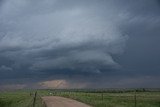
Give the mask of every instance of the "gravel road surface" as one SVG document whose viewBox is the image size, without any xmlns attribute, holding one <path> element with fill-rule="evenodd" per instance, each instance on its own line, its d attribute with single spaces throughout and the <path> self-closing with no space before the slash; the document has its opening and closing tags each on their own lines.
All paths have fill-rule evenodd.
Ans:
<svg viewBox="0 0 160 107">
<path fill-rule="evenodd" d="M 55 96 L 45 96 L 47 97 L 42 97 L 42 98 L 46 104 L 47 106 L 48 107 L 92 107 L 88 105 L 83 103 L 79 102 L 78 101 L 67 98 Z"/>
</svg>

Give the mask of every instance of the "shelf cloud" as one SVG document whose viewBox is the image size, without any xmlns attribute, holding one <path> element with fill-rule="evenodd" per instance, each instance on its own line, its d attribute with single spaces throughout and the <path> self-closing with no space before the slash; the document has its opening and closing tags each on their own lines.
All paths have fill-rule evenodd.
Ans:
<svg viewBox="0 0 160 107">
<path fill-rule="evenodd" d="M 6 77 L 0 78 L 8 81 L 7 78 L 13 79 L 18 78 L 33 78 L 35 74 L 39 77 L 37 81 L 38 84 L 38 80 L 50 81 L 43 78 L 52 78 L 53 84 L 54 82 L 52 75 L 61 75 L 63 82 L 64 82 L 66 78 L 62 78 L 66 75 L 107 75 L 105 76 L 124 74 L 124 72 L 130 72 L 130 67 L 132 63 L 128 67 L 124 67 L 125 59 L 129 57 L 125 52 L 130 52 L 130 46 L 135 46 L 131 40 L 137 40 L 132 37 L 139 37 L 139 35 L 152 35 L 154 32 L 156 35 L 160 34 L 158 31 L 160 20 L 159 21 L 160 14 L 158 13 L 159 5 L 156 0 L 146 2 L 143 0 L 136 2 L 130 0 L 128 1 L 124 0 L 120 1 L 102 0 L 101 1 L 95 0 L 84 0 L 80 1 L 76 0 L 33 0 L 1 0 L 0 3 L 0 73 Z M 118 58 L 121 55 L 126 58 Z M 144 43 L 143 39 L 139 43 Z M 116 72 L 117 70 L 118 74 L 111 74 Z M 137 42 L 138 45 L 140 39 L 138 39 Z M 130 41 L 131 45 L 127 45 Z M 138 72 L 139 68 L 135 71 Z M 136 46 L 134 49 L 138 49 Z"/>
<path fill-rule="evenodd" d="M 22 64 L 18 61 L 23 61 L 23 64 L 28 63 L 30 70 L 37 70 L 60 69 L 74 69 L 76 73 L 77 69 L 94 72 L 102 67 L 115 67 L 119 64 L 112 58 L 111 54 L 117 54 L 122 52 L 127 37 L 120 32 L 118 28 L 119 23 L 114 22 L 114 20 L 120 21 L 123 19 L 116 19 L 115 17 L 116 13 L 114 13 L 112 17 L 105 17 L 94 12 L 95 8 L 92 6 L 88 8 L 79 6 L 75 7 L 73 6 L 72 8 L 67 6 L 63 9 L 53 8 L 56 4 L 56 1 L 46 1 L 38 2 L 38 6 L 36 8 L 32 5 L 36 2 L 29 0 L 15 0 L 17 1 L 7 0 L 3 5 L 1 11 L 1 27 L 3 30 L 1 34 L 0 50 L 2 54 L 14 60 L 15 64 L 17 63 Z M 101 12 L 101 8 L 96 10 Z M 105 13 L 109 14 L 110 10 Z M 29 59 L 32 60 L 32 61 L 27 60 Z"/>
</svg>

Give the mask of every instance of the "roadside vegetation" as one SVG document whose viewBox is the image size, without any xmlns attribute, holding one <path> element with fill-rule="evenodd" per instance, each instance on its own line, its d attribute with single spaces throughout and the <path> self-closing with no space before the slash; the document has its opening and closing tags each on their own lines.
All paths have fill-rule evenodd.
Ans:
<svg viewBox="0 0 160 107">
<path fill-rule="evenodd" d="M 68 97 L 73 99 L 78 100 L 85 103 L 92 105 L 95 107 L 160 107 L 160 93 L 137 93 L 136 104 L 135 103 L 135 97 L 134 93 L 105 93 L 104 92 L 102 96 L 101 94 L 103 93 L 78 93 L 73 92 L 71 93 L 57 93 L 58 96 Z"/>
<path fill-rule="evenodd" d="M 82 90 L 75 90 L 77 89 L 71 90 L 60 90 L 56 89 L 58 90 L 25 90 L 14 91 L 4 92 L 0 92 L 0 107 L 46 107 L 44 103 L 41 98 L 41 96 L 60 96 L 69 98 L 74 99 L 79 101 L 90 105 L 94 107 L 160 107 L 160 91 L 158 90 L 147 90 L 143 89 L 139 90 L 113 90 L 115 89 L 109 90 L 88 90 L 90 89 Z M 36 98 L 35 97 L 35 92 L 37 91 Z"/>
<path fill-rule="evenodd" d="M 47 93 L 43 91 L 41 92 L 43 96 L 44 94 L 49 95 L 60 96 L 74 99 L 79 101 L 90 105 L 94 107 L 160 107 L 160 91 L 139 89 L 140 90 L 48 90 L 48 92 Z"/>
<path fill-rule="evenodd" d="M 41 98 L 38 96 L 36 98 L 34 103 L 35 94 L 34 92 L 26 91 L 22 90 L 24 91 L 14 91 L 0 92 L 0 107 L 45 107 L 45 106 L 42 102 Z"/>
</svg>

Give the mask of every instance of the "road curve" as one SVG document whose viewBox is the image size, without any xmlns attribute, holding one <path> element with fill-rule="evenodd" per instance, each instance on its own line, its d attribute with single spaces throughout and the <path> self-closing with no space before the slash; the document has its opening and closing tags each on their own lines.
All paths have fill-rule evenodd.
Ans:
<svg viewBox="0 0 160 107">
<path fill-rule="evenodd" d="M 78 101 L 67 98 L 55 96 L 44 96 L 46 97 L 42 97 L 42 98 L 46 104 L 47 106 L 48 107 L 92 107 L 83 103 L 79 102 Z"/>
</svg>

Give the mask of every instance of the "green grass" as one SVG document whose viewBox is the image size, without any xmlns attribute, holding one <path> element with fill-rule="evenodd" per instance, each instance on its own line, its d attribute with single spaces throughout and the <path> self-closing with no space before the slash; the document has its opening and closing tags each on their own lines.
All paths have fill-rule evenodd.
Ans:
<svg viewBox="0 0 160 107">
<path fill-rule="evenodd" d="M 135 107 L 135 93 L 133 92 L 127 92 L 121 93 L 115 92 L 117 93 L 111 92 L 104 92 L 102 97 L 102 93 L 96 92 L 82 92 L 60 91 L 48 91 L 48 94 L 47 92 L 42 92 L 44 96 L 45 94 L 48 95 L 49 95 L 49 93 L 53 93 L 53 95 L 57 96 L 61 96 L 71 98 L 88 104 L 93 106 L 94 107 Z M 137 107 L 160 107 L 160 92 L 137 92 L 136 95 Z"/>
<path fill-rule="evenodd" d="M 61 96 L 71 98 L 85 103 L 93 106 L 94 107 L 135 107 L 135 92 L 131 91 L 96 91 L 84 90 L 86 91 L 76 90 L 39 90 L 36 92 L 38 92 L 36 100 L 35 107 L 44 107 L 44 106 L 40 97 L 41 96 L 48 96 L 52 95 L 57 96 Z M 33 107 L 33 101 L 34 95 L 33 93 L 36 91 L 32 90 L 33 91 L 27 90 L 18 90 L 20 91 L 8 92 L 0 92 L 0 107 Z M 160 93 L 159 91 L 155 92 L 157 91 L 148 92 L 136 92 L 137 106 L 138 107 L 160 107 Z M 30 92 L 33 94 L 33 95 L 30 96 Z M 102 95 L 103 92 L 103 97 Z"/>
<path fill-rule="evenodd" d="M 0 92 L 0 107 L 33 107 L 33 100 L 34 96 L 33 91 L 31 96 L 29 91 L 15 91 L 13 92 Z M 40 97 L 36 97 L 35 107 L 44 107 L 44 104 L 43 106 L 42 101 Z"/>
</svg>

